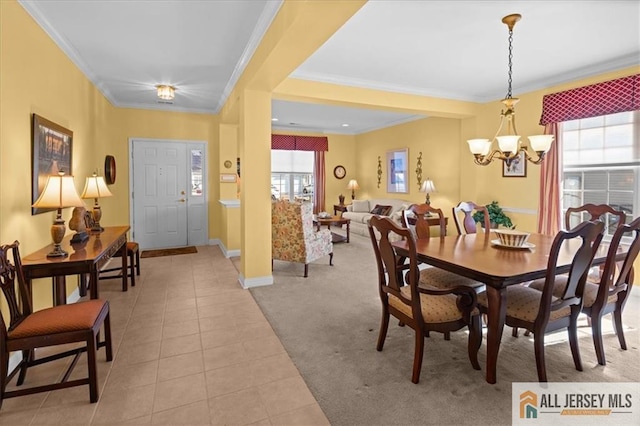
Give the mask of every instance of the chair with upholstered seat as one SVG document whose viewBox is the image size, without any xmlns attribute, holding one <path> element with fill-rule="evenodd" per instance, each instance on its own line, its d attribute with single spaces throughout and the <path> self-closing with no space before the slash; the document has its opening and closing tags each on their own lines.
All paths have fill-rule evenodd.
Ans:
<svg viewBox="0 0 640 426">
<path fill-rule="evenodd" d="M 506 288 L 506 324 L 512 327 L 521 327 L 531 331 L 534 335 L 534 343 L 536 363 L 539 382 L 547 382 L 544 348 L 545 334 L 554 331 L 566 328 L 568 332 L 570 345 L 575 367 L 579 371 L 583 371 L 579 351 L 577 332 L 577 320 L 582 304 L 582 297 L 588 271 L 602 237 L 604 223 L 599 222 L 585 222 L 569 231 L 560 231 L 556 236 L 551 247 L 543 290 L 539 291 L 528 286 L 514 285 Z M 565 250 L 570 247 L 574 254 L 566 281 L 567 283 L 562 293 L 554 297 L 553 292 L 558 278 L 557 271 L 557 261 L 561 249 Z M 488 303 L 486 294 L 480 294 L 477 300 L 482 313 L 488 313 Z"/>
<path fill-rule="evenodd" d="M 304 277 L 308 277 L 308 264 L 329 254 L 329 264 L 332 265 L 333 253 L 332 234 L 327 228 L 316 232 L 313 222 L 312 203 L 292 203 L 286 200 L 272 202 L 272 269 L 274 260 L 279 260 L 304 264 Z"/>
<path fill-rule="evenodd" d="M 591 322 L 592 336 L 599 365 L 606 365 L 602 332 L 602 319 L 604 315 L 612 314 L 614 327 L 620 346 L 623 350 L 627 350 L 622 321 L 622 313 L 632 287 L 634 274 L 633 264 L 640 250 L 640 217 L 632 222 L 618 227 L 609 245 L 606 261 L 600 275 L 599 283 L 586 282 L 584 291 L 582 312 L 590 318 Z M 567 284 L 566 276 L 561 276 L 557 281 L 553 290 L 554 297 L 561 294 Z M 631 240 L 625 243 L 626 252 L 622 261 L 616 258 L 620 251 L 622 238 L 626 236 Z M 543 289 L 544 283 L 538 280 L 533 282 L 530 287 L 539 290 Z"/>
<path fill-rule="evenodd" d="M 452 208 L 452 213 L 458 234 L 461 235 L 477 233 L 477 225 L 473 215 L 476 212 L 484 212 L 484 219 L 481 225 L 487 234 L 490 227 L 490 222 L 488 210 L 485 206 L 479 205 L 470 201 L 465 202 L 461 202 L 456 206 Z"/>
<path fill-rule="evenodd" d="M 428 331 L 435 331 L 444 333 L 469 328 L 467 351 L 472 366 L 476 369 L 480 369 L 477 355 L 482 341 L 481 323 L 476 303 L 476 295 L 473 289 L 465 286 L 458 286 L 448 289 L 440 289 L 429 286 L 419 286 L 419 272 L 415 241 L 409 229 L 397 226 L 390 218 L 374 216 L 369 221 L 369 231 L 378 267 L 379 293 L 382 304 L 382 317 L 377 346 L 377 351 L 382 351 L 387 334 L 390 314 L 415 330 L 415 346 L 412 379 L 413 383 L 419 383 L 424 349 L 424 339 Z M 408 256 L 398 253 L 391 241 L 405 239 L 408 249 Z M 390 238 L 393 234 L 399 238 Z M 407 265 L 405 259 L 410 260 Z"/>
<path fill-rule="evenodd" d="M 4 399 L 76 386 L 89 385 L 90 402 L 97 402 L 99 398 L 97 367 L 97 351 L 99 347 L 105 346 L 107 362 L 112 360 L 111 332 L 108 301 L 97 299 L 65 305 L 60 305 L 33 312 L 30 293 L 25 281 L 18 246 L 17 241 L 10 245 L 0 246 L 0 286 L 8 308 L 8 325 L 0 314 L 0 408 Z M 28 368 L 73 355 L 74 358 L 66 372 L 58 383 L 41 385 L 7 391 L 8 382 L 19 372 L 16 384 L 18 388 L 25 383 Z M 39 348 L 69 344 L 70 343 L 85 343 L 80 347 L 36 359 L 35 349 Z M 85 351 L 87 356 L 88 377 L 68 381 L 70 375 L 80 356 Z M 8 371 L 10 353 L 21 352 L 23 358 L 13 372 Z M 99 341 L 99 330 L 104 327 L 104 341 Z M 12 265 L 10 254 L 13 259 Z"/>
</svg>

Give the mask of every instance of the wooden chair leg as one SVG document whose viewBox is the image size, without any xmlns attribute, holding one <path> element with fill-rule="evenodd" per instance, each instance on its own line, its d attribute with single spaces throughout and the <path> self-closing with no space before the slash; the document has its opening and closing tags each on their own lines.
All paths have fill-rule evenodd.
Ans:
<svg viewBox="0 0 640 426">
<path fill-rule="evenodd" d="M 568 331 L 569 337 L 569 341 L 573 359 L 576 370 L 583 371 L 579 349 L 578 341 L 577 326 L 577 319 L 578 313 L 571 320 Z"/>
<path fill-rule="evenodd" d="M 602 335 L 602 317 L 597 314 L 591 321 L 592 336 L 596 353 L 598 364 L 602 365 L 606 365 L 606 360 L 604 350 Z"/>
<path fill-rule="evenodd" d="M 444 335 L 444 340 L 446 341 L 450 341 L 450 332 L 445 332 Z"/>
<path fill-rule="evenodd" d="M 139 249 L 135 252 L 136 266 L 136 275 L 138 275 L 139 276 L 141 272 L 140 261 L 140 253 Z"/>
<path fill-rule="evenodd" d="M 534 333 L 534 340 L 535 356 L 537 369 L 539 382 L 547 382 L 546 367 L 545 361 L 544 346 L 544 332 L 539 333 Z"/>
<path fill-rule="evenodd" d="M 616 333 L 622 350 L 627 350 L 627 347 L 624 335 L 622 320 L 621 313 L 621 308 L 618 307 L 612 314 L 614 322 Z"/>
<path fill-rule="evenodd" d="M 382 351 L 386 338 L 390 316 L 387 306 L 383 308 L 380 328 L 379 333 L 377 345 L 376 347 L 377 351 Z"/>
<path fill-rule="evenodd" d="M 422 331 L 416 329 L 415 334 L 415 348 L 413 369 L 412 378 L 412 382 L 416 384 L 419 383 L 423 358 L 424 346 L 424 335 Z"/>
<path fill-rule="evenodd" d="M 308 276 L 308 264 L 305 264 L 304 267 L 304 277 L 307 278 Z"/>
<path fill-rule="evenodd" d="M 129 268 L 129 276 L 131 279 L 131 286 L 133 287 L 135 286 L 135 282 L 134 263 L 135 255 L 132 251 L 128 253 L 129 261 L 128 270 Z"/>
<path fill-rule="evenodd" d="M 469 331 L 468 352 L 469 358 L 472 365 L 474 369 L 479 370 L 481 369 L 478 359 L 478 353 L 481 346 L 482 340 L 482 326 L 480 318 L 477 316 L 472 317 L 471 324 L 469 324 Z"/>
<path fill-rule="evenodd" d="M 330 255 L 330 266 L 333 266 L 333 252 L 331 252 Z"/>
<path fill-rule="evenodd" d="M 110 316 L 110 311 L 106 316 L 103 324 L 104 328 L 105 340 L 105 345 L 106 359 L 109 363 L 113 358 L 112 345 L 111 335 Z"/>
<path fill-rule="evenodd" d="M 87 347 L 87 361 L 88 373 L 90 392 L 90 402 L 93 403 L 97 402 L 99 398 L 98 382 L 97 373 L 96 355 L 97 343 L 96 344 L 97 335 L 92 332 L 90 338 L 86 341 Z"/>
<path fill-rule="evenodd" d="M 20 386 L 23 384 L 26 377 L 27 370 L 31 363 L 33 359 L 34 351 L 32 350 L 23 350 L 22 355 L 23 359 L 20 365 L 20 370 L 19 375 L 17 381 L 17 385 Z"/>
</svg>

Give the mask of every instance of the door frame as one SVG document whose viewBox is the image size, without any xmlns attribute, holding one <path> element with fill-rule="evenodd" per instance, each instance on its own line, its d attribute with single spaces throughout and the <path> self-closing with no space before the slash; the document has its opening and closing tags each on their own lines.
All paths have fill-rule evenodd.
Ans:
<svg viewBox="0 0 640 426">
<path fill-rule="evenodd" d="M 132 195 L 134 192 L 134 174 L 133 170 L 134 160 L 133 156 L 134 150 L 134 142 L 138 141 L 143 142 L 148 142 L 160 144 L 165 143 L 182 143 L 186 145 L 188 150 L 191 146 L 194 148 L 203 150 L 203 157 L 204 161 L 203 168 L 203 179 L 205 189 L 203 194 L 205 210 L 205 221 L 204 225 L 206 234 L 206 244 L 209 245 L 209 230 L 208 226 L 209 218 L 208 210 L 209 204 L 209 199 L 208 158 L 207 142 L 203 140 L 167 139 L 154 138 L 128 137 L 128 143 L 129 173 L 128 195 L 129 205 L 129 221 L 133 238 L 135 237 L 134 208 L 134 203 Z M 189 219 L 188 211 L 189 205 L 187 202 L 187 213 L 186 217 L 187 223 L 187 245 L 193 245 L 189 240 Z M 187 156 L 187 165 L 186 169 L 188 174 L 187 179 L 189 182 L 191 173 L 190 156 L 190 152 Z"/>
</svg>

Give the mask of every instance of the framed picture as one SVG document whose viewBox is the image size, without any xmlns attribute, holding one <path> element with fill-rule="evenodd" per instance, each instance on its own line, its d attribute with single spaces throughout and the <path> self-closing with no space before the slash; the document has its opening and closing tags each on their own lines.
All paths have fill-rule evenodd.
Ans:
<svg viewBox="0 0 640 426">
<path fill-rule="evenodd" d="M 36 201 L 44 188 L 48 176 L 62 171 L 67 175 L 71 175 L 72 155 L 72 145 L 73 133 L 69 130 L 33 113 L 32 122 L 32 204 Z M 52 208 L 32 208 L 32 215 L 56 210 Z"/>
<path fill-rule="evenodd" d="M 527 163 L 524 152 L 520 151 L 518 156 L 512 161 L 509 167 L 508 167 L 506 162 L 503 163 L 502 177 L 526 177 L 526 169 Z"/>
<path fill-rule="evenodd" d="M 408 170 L 408 148 L 403 149 L 395 150 L 387 152 L 387 192 L 392 193 L 409 193 Z"/>
</svg>

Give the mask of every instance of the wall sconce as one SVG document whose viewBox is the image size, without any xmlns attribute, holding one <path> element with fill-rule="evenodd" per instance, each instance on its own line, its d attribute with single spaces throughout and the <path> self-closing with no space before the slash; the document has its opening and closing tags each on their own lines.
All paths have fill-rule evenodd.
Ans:
<svg viewBox="0 0 640 426">
<path fill-rule="evenodd" d="M 357 180 L 353 179 L 351 180 L 350 180 L 347 186 L 347 189 L 351 189 L 352 191 L 352 200 L 356 199 L 355 198 L 355 190 L 358 190 L 359 188 L 359 184 L 358 186 Z"/>
<path fill-rule="evenodd" d="M 419 155 L 417 161 L 416 170 L 417 184 L 419 187 L 422 181 L 422 152 L 419 152 Z"/>
<path fill-rule="evenodd" d="M 32 207 L 41 208 L 56 208 L 57 212 L 56 217 L 51 227 L 51 235 L 54 247 L 52 251 L 47 254 L 47 257 L 65 257 L 69 254 L 61 248 L 61 243 L 64 237 L 66 230 L 65 222 L 62 218 L 61 213 L 62 208 L 71 207 L 81 207 L 85 205 L 78 194 L 74 184 L 73 176 L 69 175 L 65 176 L 63 172 L 59 172 L 58 175 L 52 175 L 48 177 L 43 191 Z"/>
<path fill-rule="evenodd" d="M 102 215 L 100 206 L 98 202 L 98 198 L 109 197 L 113 195 L 109 190 L 103 177 L 95 173 L 90 177 L 86 178 L 85 186 L 81 198 L 94 198 L 94 204 L 92 212 L 93 224 L 92 222 L 91 232 L 101 232 L 104 230 L 100 225 L 100 220 Z"/>
<path fill-rule="evenodd" d="M 428 178 L 422 183 L 421 189 L 420 187 L 420 192 L 425 192 L 426 194 L 426 199 L 425 203 L 430 206 L 430 193 L 434 193 L 437 192 L 433 181 Z"/>
<path fill-rule="evenodd" d="M 501 101 L 505 105 L 505 110 L 501 111 L 501 119 L 499 127 L 493 139 L 474 139 L 468 140 L 469 148 L 474 157 L 474 162 L 479 165 L 489 165 L 494 157 L 504 161 L 509 170 L 514 159 L 518 157 L 520 152 L 524 152 L 526 160 L 539 165 L 543 160 L 546 153 L 550 148 L 553 141 L 553 135 L 538 135 L 529 137 L 532 150 L 536 152 L 537 158 L 532 157 L 525 146 L 520 146 L 520 137 L 517 132 L 515 118 L 515 105 L 520 99 L 512 97 L 512 51 L 513 29 L 515 25 L 521 18 L 521 14 L 512 14 L 503 18 L 502 22 L 509 27 L 508 68 L 508 89 L 506 98 Z M 499 137 L 499 135 L 506 121 L 507 127 L 507 134 Z M 491 148 L 493 140 L 497 141 L 498 149 L 492 151 Z"/>
</svg>

